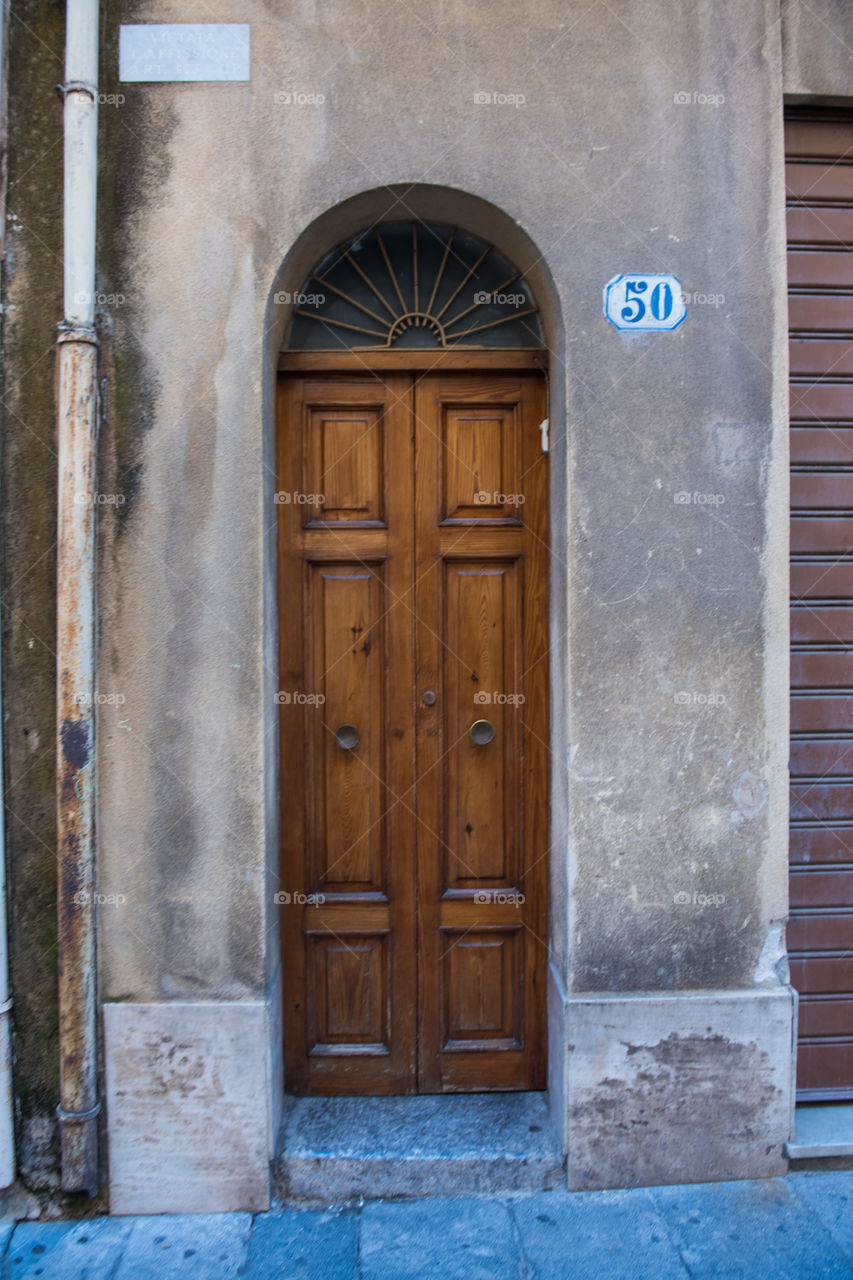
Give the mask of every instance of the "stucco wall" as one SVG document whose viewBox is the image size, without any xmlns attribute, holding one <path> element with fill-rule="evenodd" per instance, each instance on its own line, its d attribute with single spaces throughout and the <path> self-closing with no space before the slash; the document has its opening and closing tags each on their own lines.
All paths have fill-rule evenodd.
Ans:
<svg viewBox="0 0 853 1280">
<path fill-rule="evenodd" d="M 103 541 L 101 686 L 127 699 L 100 712 L 100 854 L 103 889 L 126 897 L 126 906 L 102 914 L 103 975 L 108 998 L 236 997 L 263 990 L 269 939 L 264 865 L 272 850 L 264 777 L 273 762 L 270 632 L 275 611 L 264 608 L 265 556 L 275 512 L 263 500 L 270 473 L 270 291 L 289 248 L 319 214 L 362 190 L 404 182 L 462 188 L 506 211 L 539 247 L 563 309 L 567 355 L 555 354 L 551 374 L 568 407 L 567 435 L 573 526 L 562 569 L 567 578 L 571 719 L 570 856 L 574 887 L 569 946 L 573 989 L 683 988 L 750 984 L 771 921 L 786 911 L 782 813 L 786 720 L 779 684 L 785 640 L 782 525 L 767 512 L 783 502 L 783 282 L 778 24 L 768 4 L 647 5 L 630 13 L 534 3 L 520 27 L 516 5 L 459 4 L 422 14 L 360 5 L 233 8 L 216 16 L 252 24 L 252 78 L 249 84 L 123 85 L 113 133 L 115 183 L 103 191 L 103 217 L 117 217 L 106 294 L 121 297 L 108 313 L 116 364 L 145 391 L 117 385 L 111 426 L 123 448 L 107 483 L 126 499 Z M 601 287 L 618 270 L 673 270 L 696 301 L 676 333 L 622 338 L 601 316 Z M 135 8 L 133 19 L 186 20 L 182 7 Z M 523 105 L 476 103 L 479 92 L 523 95 Z M 325 97 L 322 105 L 284 103 L 292 91 Z M 724 896 L 721 906 L 695 905 L 693 894 Z"/>
<path fill-rule="evenodd" d="M 849 103 L 853 81 L 853 7 L 845 0 L 782 0 L 783 85 L 786 97 L 793 101 L 815 98 Z"/>
<path fill-rule="evenodd" d="M 98 818 L 101 994 L 109 1002 L 260 1001 L 275 982 L 278 951 L 273 902 L 278 822 L 273 384 L 276 354 L 288 313 L 272 296 L 296 285 L 326 246 L 376 217 L 446 210 L 529 266 L 549 330 L 554 528 L 552 643 L 553 727 L 552 1024 L 572 994 L 717 990 L 779 985 L 787 893 L 787 488 L 782 89 L 791 95 L 849 92 L 850 11 L 838 0 L 803 5 L 772 0 L 646 0 L 626 6 L 498 0 L 391 6 L 373 0 L 224 3 L 215 20 L 251 24 L 252 74 L 249 84 L 119 84 L 117 77 L 118 22 L 210 22 L 211 13 L 176 3 L 109 3 L 103 8 L 99 273 L 104 419 L 100 450 Z M 22 976 L 31 934 L 52 930 L 52 552 L 52 331 L 59 317 L 58 168 L 53 189 L 35 193 L 7 274 L 13 303 L 38 292 L 38 320 L 7 317 L 6 361 L 25 435 L 6 428 L 6 556 L 24 575 L 7 596 L 5 682 L 13 687 L 9 798 L 32 816 L 9 827 L 20 991 L 48 1014 L 21 1036 L 24 1086 L 51 1095 L 50 937 L 39 943 L 35 980 Z M 689 297 L 687 320 L 675 333 L 622 336 L 601 315 L 602 285 L 619 271 L 674 271 Z M 27 114 L 33 85 L 41 104 L 60 67 L 12 24 L 17 173 L 42 160 L 59 129 L 61 103 Z M 571 1076 L 563 1032 L 551 1026 L 553 1081 Z M 50 38 L 62 43 L 56 13 L 36 4 L 21 7 Z M 41 745 L 20 745 L 33 724 Z"/>
</svg>

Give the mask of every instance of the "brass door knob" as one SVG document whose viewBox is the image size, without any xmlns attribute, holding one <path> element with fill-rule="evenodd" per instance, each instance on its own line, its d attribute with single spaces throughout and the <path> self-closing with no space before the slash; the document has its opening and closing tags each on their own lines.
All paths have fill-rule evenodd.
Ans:
<svg viewBox="0 0 853 1280">
<path fill-rule="evenodd" d="M 348 724 L 343 724 L 336 730 L 335 735 L 336 740 L 339 746 L 346 750 L 352 750 L 358 743 L 360 739 L 360 735 L 358 730 L 354 725 Z"/>
<path fill-rule="evenodd" d="M 494 737 L 494 729 L 491 723 L 484 719 L 474 721 L 470 729 L 470 735 L 473 742 L 478 745 L 484 745 L 490 742 Z"/>
</svg>

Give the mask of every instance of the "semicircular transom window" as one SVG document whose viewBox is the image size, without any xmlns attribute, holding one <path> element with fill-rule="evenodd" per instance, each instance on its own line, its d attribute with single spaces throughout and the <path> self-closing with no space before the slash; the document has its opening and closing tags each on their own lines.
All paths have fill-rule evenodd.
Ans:
<svg viewBox="0 0 853 1280">
<path fill-rule="evenodd" d="M 287 348 L 291 350 L 378 348 L 538 348 L 544 344 L 536 305 L 520 272 L 492 246 L 457 228 L 412 221 L 381 224 L 338 246 L 315 268 L 296 297 Z"/>
</svg>

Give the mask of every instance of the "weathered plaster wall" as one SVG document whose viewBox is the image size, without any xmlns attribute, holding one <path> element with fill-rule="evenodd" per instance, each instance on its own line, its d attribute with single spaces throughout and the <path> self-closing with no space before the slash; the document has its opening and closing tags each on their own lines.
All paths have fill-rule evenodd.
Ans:
<svg viewBox="0 0 853 1280">
<path fill-rule="evenodd" d="M 110 313 L 116 446 L 110 483 L 128 498 L 104 531 L 101 686 L 127 700 L 101 709 L 101 887 L 126 901 L 102 912 L 103 991 L 108 1000 L 197 1002 L 262 996 L 276 965 L 271 889 L 275 860 L 273 370 L 286 315 L 269 300 L 274 289 L 294 288 L 325 247 L 376 218 L 428 209 L 422 186 L 470 193 L 515 220 L 543 257 L 543 302 L 555 318 L 551 373 L 555 510 L 572 523 L 554 558 L 555 875 L 552 888 L 552 1085 L 556 1096 L 583 1079 L 559 1019 L 573 993 L 696 990 L 778 985 L 786 898 L 786 385 L 780 38 L 777 6 L 736 1 L 677 6 L 650 0 L 629 12 L 539 1 L 526 8 L 524 25 L 509 0 L 490 5 L 488 24 L 475 1 L 427 7 L 294 3 L 285 15 L 260 1 L 218 11 L 216 18 L 252 24 L 252 78 L 249 84 L 121 85 L 103 215 L 118 211 L 105 290 L 121 297 Z M 601 316 L 601 288 L 613 274 L 632 269 L 675 271 L 690 297 L 687 322 L 672 334 L 622 337 Z M 774 1103 L 756 1123 L 778 1155 L 790 1098 L 790 1037 L 774 1049 Z M 135 6 L 134 20 L 189 20 L 182 5 Z"/>
<path fill-rule="evenodd" d="M 849 102 L 853 85 L 853 7 L 845 0 L 781 0 L 783 57 L 783 84 L 786 97 L 795 100 L 815 97 Z"/>
<path fill-rule="evenodd" d="M 620 122 L 619 161 L 606 201 L 592 204 L 595 225 L 584 227 L 583 277 L 572 292 L 569 350 L 575 417 L 570 423 L 574 586 L 570 606 L 573 700 L 571 814 L 574 874 L 571 986 L 573 990 L 675 989 L 749 985 L 771 920 L 785 915 L 787 895 L 783 816 L 787 729 L 783 672 L 778 660 L 786 645 L 784 545 L 784 285 L 778 36 L 771 5 L 699 5 L 678 22 L 662 5 L 658 29 L 645 8 L 644 42 L 653 50 L 666 48 L 667 87 L 718 98 L 718 105 L 663 100 L 660 61 L 648 53 L 646 88 L 640 97 L 617 79 L 618 105 L 602 104 L 605 127 L 615 109 Z M 675 271 L 695 300 L 682 327 L 662 342 L 655 335 L 616 337 L 593 317 L 596 287 L 613 261 L 628 257 Z"/>
<path fill-rule="evenodd" d="M 47 0 L 30 0 L 16 5 L 9 19 L 9 173 L 4 274 L 2 447 L 3 633 L 3 693 L 6 805 L 6 854 L 9 885 L 9 922 L 19 1169 L 32 1186 L 48 1189 L 57 1186 L 55 1107 L 58 1100 L 55 813 L 55 612 L 56 464 L 53 390 L 56 325 L 61 317 L 61 195 L 62 101 L 54 86 L 62 79 L 65 19 L 61 7 Z"/>
<path fill-rule="evenodd" d="M 781 462 L 779 338 L 784 321 L 779 120 L 779 42 L 774 6 L 732 2 L 725 5 L 647 3 L 631 17 L 541 3 L 529 7 L 522 29 L 512 4 L 494 4 L 484 25 L 477 4 L 378 13 L 375 4 L 291 6 L 285 19 L 262 3 L 216 14 L 253 24 L 251 84 L 123 85 L 118 138 L 134 137 L 104 198 L 129 209 L 116 236 L 114 346 L 118 360 L 134 345 L 147 391 L 116 429 L 133 440 L 134 494 L 106 551 L 101 683 L 128 700 L 101 720 L 101 862 L 104 885 L 128 902 L 103 920 L 106 994 L 137 999 L 238 996 L 264 987 L 265 742 L 263 557 L 273 513 L 263 507 L 264 320 L 271 283 L 292 242 L 326 208 L 367 187 L 426 180 L 475 192 L 517 219 L 542 251 L 557 286 L 567 325 L 567 368 L 554 367 L 553 381 L 566 380 L 573 517 L 569 613 L 572 674 L 571 851 L 575 893 L 571 934 L 572 985 L 579 990 L 748 985 L 772 919 L 785 914 L 785 873 L 777 818 L 785 750 L 785 715 L 768 680 L 767 655 L 785 647 L 778 532 L 768 525 L 764 504 Z M 631 266 L 675 271 L 697 299 L 680 331 L 623 339 L 601 318 L 601 286 L 614 272 Z M 183 7 L 136 7 L 134 19 L 187 20 Z M 476 104 L 476 93 L 524 94 L 524 106 Z M 139 166 L 158 164 L 160 181 L 140 203 Z M 326 97 L 322 106 L 283 103 L 294 90 Z M 697 905 L 692 894 L 724 896 L 722 906 Z"/>
<path fill-rule="evenodd" d="M 252 24 L 250 84 L 118 85 L 118 21 L 211 21 L 209 9 L 172 0 L 108 1 L 103 11 L 101 137 L 100 277 L 106 422 L 101 445 L 99 796 L 100 955 L 103 997 L 112 1002 L 179 1002 L 215 1019 L 215 1001 L 260 1001 L 276 979 L 277 949 L 272 896 L 277 844 L 272 370 L 286 315 L 270 301 L 283 264 L 318 217 L 358 194 L 390 188 L 385 207 L 407 217 L 409 183 L 467 192 L 499 209 L 542 254 L 542 301 L 552 316 L 553 508 L 572 522 L 553 563 L 554 780 L 552 1054 L 572 1051 L 554 1030 L 565 993 L 719 989 L 778 983 L 786 898 L 786 393 L 780 22 L 776 0 L 643 0 L 626 7 L 534 0 L 526 6 L 465 0 L 399 5 L 224 0 L 214 18 Z M 51 3 L 16 6 L 39 40 L 13 21 L 13 209 L 26 225 L 10 237 L 6 404 L 4 533 L 7 560 L 5 629 L 16 997 L 29 1003 L 18 1030 L 19 1081 L 45 1115 L 55 1104 L 53 977 L 53 336 L 59 313 L 58 136 L 63 14 Z M 784 3 L 786 91 L 837 94 L 849 88 L 844 5 L 824 0 L 808 8 Z M 675 271 L 690 297 L 687 321 L 673 334 L 621 337 L 601 316 L 601 288 L 613 274 L 630 270 Z M 554 1084 L 573 1077 L 569 1057 L 552 1063 Z M 475 101 L 478 94 L 523 96 L 523 103 Z M 295 93 L 323 96 L 323 103 L 286 101 Z"/>
</svg>

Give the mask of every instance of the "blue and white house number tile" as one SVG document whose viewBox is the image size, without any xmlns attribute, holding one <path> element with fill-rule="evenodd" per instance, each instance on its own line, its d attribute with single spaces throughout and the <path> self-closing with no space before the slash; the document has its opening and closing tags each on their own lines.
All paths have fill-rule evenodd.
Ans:
<svg viewBox="0 0 853 1280">
<path fill-rule="evenodd" d="M 604 315 L 619 330 L 674 330 L 685 319 L 686 309 L 680 282 L 673 274 L 628 273 L 615 276 L 604 288 Z"/>
</svg>

